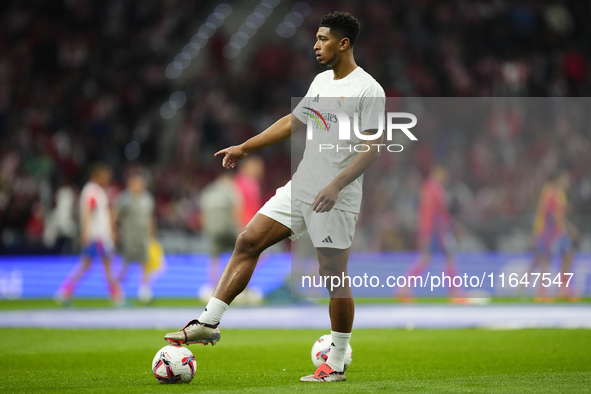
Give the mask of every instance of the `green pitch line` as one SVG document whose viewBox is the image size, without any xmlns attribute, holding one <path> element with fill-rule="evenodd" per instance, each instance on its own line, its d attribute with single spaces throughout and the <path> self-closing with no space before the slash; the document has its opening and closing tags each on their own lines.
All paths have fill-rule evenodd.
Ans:
<svg viewBox="0 0 591 394">
<path fill-rule="evenodd" d="M 351 343 L 354 353 L 353 363 L 347 373 L 348 382 L 332 384 L 307 384 L 298 382 L 299 377 L 314 370 L 309 355 L 314 340 L 326 332 L 319 330 L 222 330 L 222 340 L 214 347 L 190 346 L 198 362 L 196 378 L 189 385 L 161 386 L 151 374 L 151 360 L 158 349 L 166 343 L 161 339 L 166 330 L 68 330 L 0 329 L 0 347 L 4 356 L 0 376 L 0 392 L 13 393 L 47 392 L 68 393 L 226 393 L 234 392 L 261 393 L 427 393 L 578 393 L 591 391 L 591 330 L 534 330 L 496 331 L 472 329 L 458 330 L 355 330 Z"/>
<path fill-rule="evenodd" d="M 0 300 L 0 310 L 44 309 L 59 309 L 64 307 L 51 299 L 22 299 L 20 300 Z M 206 305 L 197 299 L 165 299 L 156 299 L 149 303 L 149 306 L 162 307 L 198 307 Z M 113 303 L 108 298 L 102 299 L 74 299 L 70 307 L 75 308 L 109 308 L 113 307 Z M 128 306 L 141 307 L 146 305 L 136 299 L 128 299 Z"/>
</svg>

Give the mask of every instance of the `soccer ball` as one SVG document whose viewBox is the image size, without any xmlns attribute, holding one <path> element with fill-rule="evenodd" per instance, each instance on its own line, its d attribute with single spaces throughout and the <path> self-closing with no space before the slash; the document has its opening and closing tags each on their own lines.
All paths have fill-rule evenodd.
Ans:
<svg viewBox="0 0 591 394">
<path fill-rule="evenodd" d="M 191 351 L 186 347 L 179 345 L 167 345 L 159 350 L 156 354 L 152 362 L 152 371 L 157 380 L 162 384 L 190 383 L 195 375 L 196 369 L 196 361 Z"/>
<path fill-rule="evenodd" d="M 320 367 L 321 364 L 327 361 L 329 354 L 331 350 L 332 336 L 329 334 L 321 336 L 318 340 L 316 340 L 312 348 L 311 355 L 312 361 L 316 368 Z M 348 368 L 352 361 L 353 353 L 352 349 L 349 344 L 345 355 L 344 366 L 345 371 Z"/>
</svg>

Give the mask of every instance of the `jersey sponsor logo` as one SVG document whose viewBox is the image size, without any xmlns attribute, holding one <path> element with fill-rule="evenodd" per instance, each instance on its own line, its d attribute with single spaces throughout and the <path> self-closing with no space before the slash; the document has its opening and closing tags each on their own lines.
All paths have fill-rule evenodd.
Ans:
<svg viewBox="0 0 591 394">
<path fill-rule="evenodd" d="M 377 132 L 373 134 L 363 134 L 359 124 L 359 112 L 353 112 L 353 132 L 356 137 L 363 141 L 369 141 L 378 140 L 385 132 L 387 141 L 393 140 L 394 130 L 402 131 L 411 141 L 418 141 L 417 137 L 409 130 L 417 125 L 417 118 L 414 114 L 405 112 L 388 112 L 385 117 L 383 113 L 378 114 L 378 125 Z M 351 128 L 351 120 L 345 111 L 339 110 L 325 113 L 321 113 L 309 107 L 303 107 L 310 112 L 303 112 L 310 117 L 307 123 L 307 140 L 313 140 L 313 130 L 316 128 L 324 129 L 330 132 L 331 126 L 327 123 L 338 124 L 338 139 L 342 141 L 352 141 Z M 343 150 L 359 152 L 366 152 L 371 150 L 371 146 L 364 143 L 353 145 L 340 146 L 328 143 L 321 143 L 319 146 L 319 152 L 328 151 L 334 151 L 338 152 Z M 404 148 L 402 144 L 371 144 L 377 147 L 378 152 L 383 149 L 393 153 L 402 152 Z M 401 118 L 411 120 L 407 123 L 395 123 L 394 119 L 399 119 Z"/>
<path fill-rule="evenodd" d="M 321 113 L 309 107 L 305 107 L 303 108 L 311 112 L 304 112 L 304 114 L 308 115 L 311 119 L 315 120 L 321 130 L 323 128 L 322 126 L 324 125 L 324 129 L 329 132 L 329 128 L 327 123 L 325 119 Z"/>
<path fill-rule="evenodd" d="M 378 115 L 378 128 L 376 133 L 371 135 L 362 134 L 359 125 L 359 113 L 354 111 L 353 118 L 353 131 L 356 137 L 365 141 L 375 140 L 382 136 L 386 129 L 386 137 L 389 141 L 393 139 L 393 130 L 401 130 L 410 140 L 417 141 L 416 137 L 409 129 L 413 128 L 417 123 L 417 118 L 414 114 L 403 112 L 387 112 L 387 118 L 386 127 L 384 127 L 384 113 Z M 351 122 L 346 112 L 342 111 L 334 111 L 334 113 L 329 113 L 325 115 L 331 118 L 336 118 L 338 124 L 340 140 L 351 140 Z M 313 140 L 313 124 L 312 119 L 316 121 L 321 127 L 320 119 L 328 131 L 328 127 L 325 118 L 320 112 L 308 107 L 303 108 L 311 112 L 303 112 L 310 117 L 307 125 L 307 140 Z M 411 121 L 408 123 L 394 123 L 394 118 L 405 118 Z"/>
</svg>

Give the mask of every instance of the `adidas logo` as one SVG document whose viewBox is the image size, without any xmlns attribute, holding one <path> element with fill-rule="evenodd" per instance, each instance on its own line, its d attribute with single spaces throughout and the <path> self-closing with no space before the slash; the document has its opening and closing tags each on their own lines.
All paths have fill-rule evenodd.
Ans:
<svg viewBox="0 0 591 394">
<path fill-rule="evenodd" d="M 330 236 L 326 237 L 322 242 L 323 243 L 333 243 L 333 242 Z"/>
<path fill-rule="evenodd" d="M 333 341 L 330 346 L 332 347 L 336 347 L 336 346 Z"/>
<path fill-rule="evenodd" d="M 311 101 L 314 102 L 319 102 L 319 94 L 317 94 L 317 96 Z"/>
</svg>

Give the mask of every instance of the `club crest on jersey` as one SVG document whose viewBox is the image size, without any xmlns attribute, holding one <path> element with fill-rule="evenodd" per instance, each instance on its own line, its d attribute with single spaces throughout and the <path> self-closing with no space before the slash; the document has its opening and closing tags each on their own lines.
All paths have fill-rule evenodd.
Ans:
<svg viewBox="0 0 591 394">
<path fill-rule="evenodd" d="M 340 98 L 336 101 L 335 106 L 337 109 L 341 109 L 343 106 L 345 97 L 344 96 L 340 96 Z"/>
</svg>

